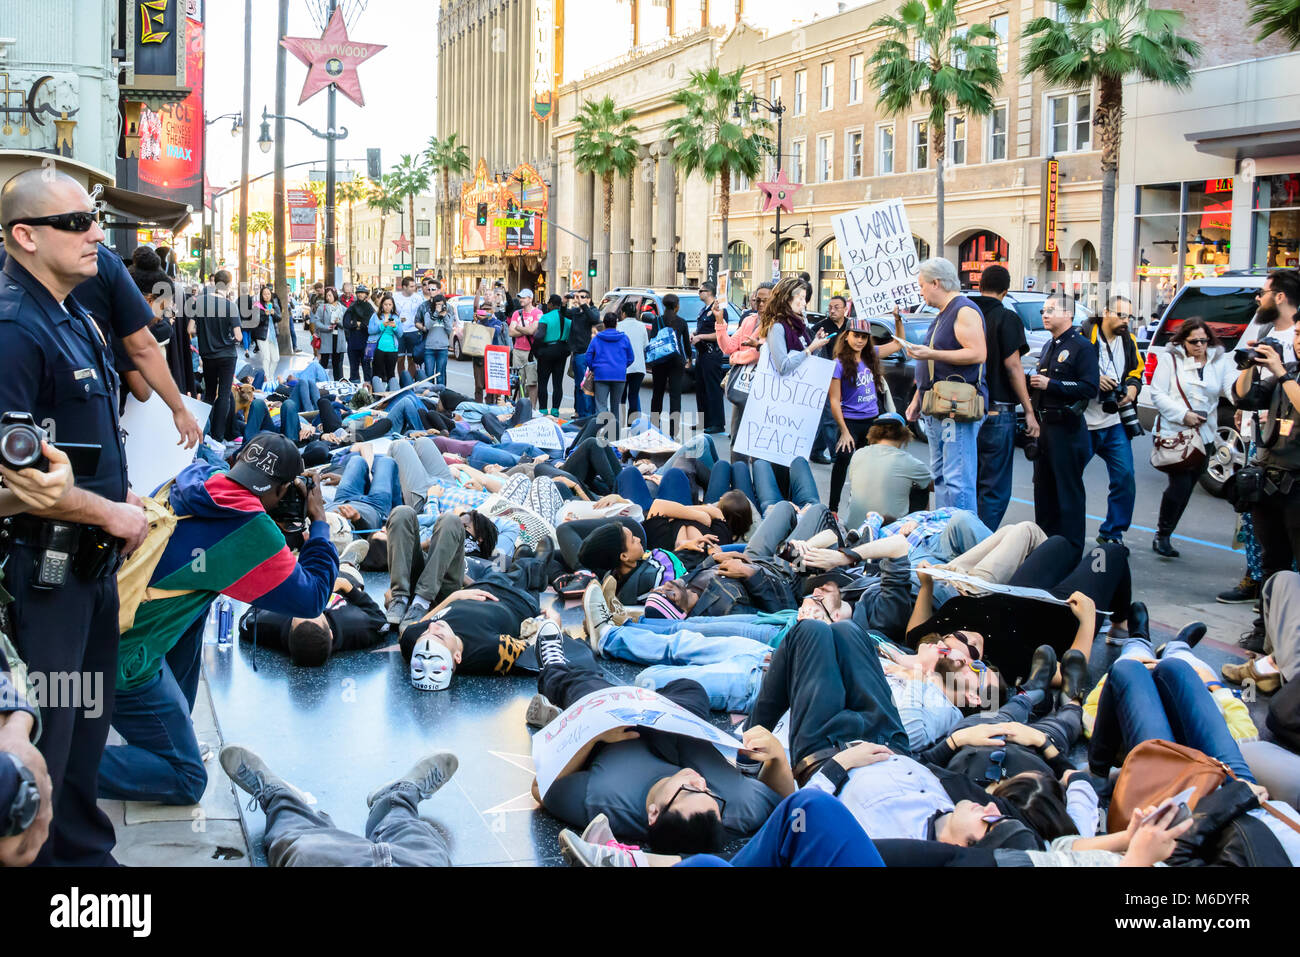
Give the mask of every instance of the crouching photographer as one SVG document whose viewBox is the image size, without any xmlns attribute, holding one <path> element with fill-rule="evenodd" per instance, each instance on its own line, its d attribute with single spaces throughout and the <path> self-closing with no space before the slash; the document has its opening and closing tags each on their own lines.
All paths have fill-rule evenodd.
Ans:
<svg viewBox="0 0 1300 957">
<path fill-rule="evenodd" d="M 180 805 L 197 803 L 208 779 L 191 719 L 201 668 L 202 637 L 209 609 L 219 594 L 294 618 L 316 618 L 325 610 L 338 574 L 339 558 L 329 536 L 320 487 L 304 475 L 301 454 L 292 441 L 276 432 L 261 432 L 246 443 L 228 474 L 200 461 L 189 466 L 150 499 L 151 534 L 119 574 L 121 638 L 112 724 L 127 743 L 106 748 L 99 770 L 100 797 Z M 286 532 L 300 532 L 305 524 L 306 535 L 296 558 L 286 543 Z"/>
<path fill-rule="evenodd" d="M 1264 581 L 1280 570 L 1289 569 L 1300 550 L 1300 424 L 1300 385 L 1297 381 L 1294 345 L 1296 307 L 1300 302 L 1300 276 L 1294 270 L 1278 270 L 1269 275 L 1259 296 L 1258 321 L 1273 324 L 1236 356 L 1241 371 L 1232 390 L 1237 408 L 1260 413 L 1254 460 L 1234 476 L 1233 499 L 1238 512 L 1250 511 L 1261 547 Z"/>
</svg>

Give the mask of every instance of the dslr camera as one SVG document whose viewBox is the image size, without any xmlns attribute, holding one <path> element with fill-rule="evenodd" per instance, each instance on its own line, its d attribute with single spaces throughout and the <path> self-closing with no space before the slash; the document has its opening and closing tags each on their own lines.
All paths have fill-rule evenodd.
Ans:
<svg viewBox="0 0 1300 957">
<path fill-rule="evenodd" d="M 304 473 L 290 486 L 281 500 L 267 512 L 273 520 L 284 529 L 294 531 L 305 529 L 308 524 L 306 510 L 308 494 L 315 485 L 315 477 L 308 473 Z"/>
<path fill-rule="evenodd" d="M 34 468 L 44 471 L 49 467 L 41 448 L 42 441 L 48 440 L 48 433 L 37 425 L 32 415 L 24 412 L 5 412 L 0 418 L 0 463 L 12 470 Z"/>
<path fill-rule="evenodd" d="M 1233 357 L 1236 367 L 1239 371 L 1244 371 L 1254 367 L 1260 357 L 1258 346 L 1265 345 L 1270 346 L 1281 358 L 1283 354 L 1283 347 L 1279 341 L 1270 336 L 1260 340 L 1255 348 L 1244 347 L 1234 350 Z"/>
<path fill-rule="evenodd" d="M 1121 385 L 1098 397 L 1103 411 L 1108 414 L 1118 414 L 1127 436 L 1131 439 L 1139 437 L 1145 433 L 1139 419 L 1135 403 L 1120 404 L 1125 396 L 1125 390 Z"/>
</svg>

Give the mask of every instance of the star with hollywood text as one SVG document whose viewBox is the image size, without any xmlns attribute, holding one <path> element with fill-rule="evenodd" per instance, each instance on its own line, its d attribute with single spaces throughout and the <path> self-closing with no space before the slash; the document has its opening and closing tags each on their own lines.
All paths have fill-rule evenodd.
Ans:
<svg viewBox="0 0 1300 957">
<path fill-rule="evenodd" d="M 343 94 L 360 107 L 365 105 L 357 69 L 360 64 L 384 49 L 386 45 L 363 43 L 349 39 L 341 10 L 336 8 L 322 36 L 318 38 L 284 37 L 280 43 L 309 68 L 299 102 L 300 105 L 321 90 L 332 84 Z"/>
</svg>

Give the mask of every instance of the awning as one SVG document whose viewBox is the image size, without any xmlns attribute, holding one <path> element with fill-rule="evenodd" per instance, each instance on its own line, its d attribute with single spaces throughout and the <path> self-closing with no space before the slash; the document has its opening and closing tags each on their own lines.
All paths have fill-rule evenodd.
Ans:
<svg viewBox="0 0 1300 957">
<path fill-rule="evenodd" d="M 1300 152 L 1300 122 L 1292 121 L 1186 133 L 1184 138 L 1200 152 L 1237 160 L 1248 156 L 1257 158 L 1290 155 Z"/>
<path fill-rule="evenodd" d="M 189 205 L 147 195 L 113 186 L 104 186 L 101 197 L 110 209 L 138 220 L 141 227 L 159 227 L 178 233 L 190 223 L 192 210 Z"/>
</svg>

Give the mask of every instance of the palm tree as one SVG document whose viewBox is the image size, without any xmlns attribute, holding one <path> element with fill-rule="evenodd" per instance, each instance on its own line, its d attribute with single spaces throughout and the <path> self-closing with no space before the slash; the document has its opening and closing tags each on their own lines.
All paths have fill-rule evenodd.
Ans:
<svg viewBox="0 0 1300 957">
<path fill-rule="evenodd" d="M 383 264 L 386 217 L 401 210 L 402 206 L 402 194 L 394 173 L 390 172 L 377 183 L 372 183 L 370 192 L 366 200 L 368 207 L 380 214 L 378 278 L 376 284 L 376 291 L 383 286 Z"/>
<path fill-rule="evenodd" d="M 634 109 L 617 107 L 611 95 L 599 101 L 586 100 L 576 116 L 578 127 L 574 140 L 574 163 L 577 171 L 593 173 L 601 178 L 603 202 L 603 247 L 606 251 L 603 278 L 608 281 L 609 260 L 608 253 L 614 177 L 619 176 L 630 176 L 636 164 L 638 145 L 635 135 L 638 128 L 630 122 L 635 113 Z"/>
<path fill-rule="evenodd" d="M 449 180 L 452 173 L 463 175 L 469 172 L 471 163 L 467 147 L 458 141 L 458 134 L 452 133 L 442 140 L 431 135 L 424 155 L 433 170 L 441 174 L 443 214 L 442 221 L 446 266 L 444 277 L 447 288 L 451 288 L 450 281 L 452 250 L 453 245 L 452 214 L 449 190 Z"/>
<path fill-rule="evenodd" d="M 336 201 L 347 204 L 347 221 L 346 232 L 348 252 L 348 277 L 349 281 L 355 281 L 353 216 L 355 204 L 365 198 L 367 194 L 367 184 L 359 176 L 339 183 L 336 188 Z"/>
<path fill-rule="evenodd" d="M 717 179 L 720 185 L 720 209 L 723 253 L 728 249 L 730 196 L 733 176 L 758 177 L 763 156 L 775 150 L 767 134 L 772 124 L 741 107 L 743 66 L 732 73 L 723 73 L 715 66 L 706 71 L 692 71 L 687 86 L 673 94 L 672 101 L 682 108 L 682 114 L 667 125 L 667 137 L 674 142 L 673 161 L 686 177 L 697 171 L 710 183 Z"/>
<path fill-rule="evenodd" d="M 246 222 L 246 232 L 253 240 L 255 244 L 255 255 L 260 268 L 265 263 L 264 246 L 273 227 L 273 220 L 270 212 L 264 211 L 254 211 L 248 214 Z M 232 232 L 237 232 L 240 222 L 240 215 L 236 214 L 232 217 L 231 224 Z M 260 285 L 260 283 L 254 284 L 250 275 L 248 279 L 251 291 L 253 285 Z"/>
<path fill-rule="evenodd" d="M 1249 25 L 1257 25 L 1261 27 L 1257 40 L 1262 41 L 1275 33 L 1280 33 L 1290 48 L 1295 49 L 1300 46 L 1300 4 L 1293 0 L 1251 0 L 1252 14 L 1248 21 Z"/>
<path fill-rule="evenodd" d="M 407 227 L 411 229 L 411 240 L 415 236 L 414 217 L 414 199 L 417 194 L 427 193 L 430 187 L 432 167 L 428 159 L 422 153 L 418 156 L 404 153 L 390 175 L 398 185 L 398 192 L 407 198 L 409 214 Z M 409 253 L 412 266 L 414 262 L 414 243 Z"/>
<path fill-rule="evenodd" d="M 890 32 L 870 58 L 871 83 L 880 90 L 877 102 L 888 115 L 896 116 L 912 110 L 917 104 L 928 107 L 929 145 L 935 161 L 936 189 L 936 253 L 942 256 L 945 242 L 944 217 L 944 167 L 946 156 L 946 118 L 954 107 L 968 115 L 988 116 L 994 108 L 993 96 L 1002 84 L 993 32 L 984 22 L 958 27 L 957 0 L 907 0 L 894 15 L 877 18 L 871 28 L 884 28 Z"/>
<path fill-rule="evenodd" d="M 1100 296 L 1107 297 L 1112 277 L 1112 257 L 1117 169 L 1120 154 L 1124 80 L 1132 75 L 1181 90 L 1190 86 L 1190 70 L 1201 51 L 1200 43 L 1177 34 L 1184 16 L 1176 11 L 1150 8 L 1148 0 L 1059 0 L 1058 9 L 1064 16 L 1060 21 L 1038 16 L 1024 27 L 1023 37 L 1032 38 L 1021 67 L 1025 76 L 1041 74 L 1049 84 L 1089 89 L 1095 80 L 1098 90 L 1093 120 L 1101 150 L 1102 184 L 1101 228 L 1098 273 Z"/>
</svg>

